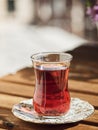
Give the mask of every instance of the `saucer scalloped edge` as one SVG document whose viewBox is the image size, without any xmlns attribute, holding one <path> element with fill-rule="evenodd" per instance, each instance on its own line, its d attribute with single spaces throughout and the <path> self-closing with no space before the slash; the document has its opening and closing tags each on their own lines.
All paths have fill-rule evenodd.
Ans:
<svg viewBox="0 0 98 130">
<path fill-rule="evenodd" d="M 33 99 L 26 100 L 22 101 L 18 104 L 15 104 L 12 109 L 12 113 L 17 117 L 25 121 L 34 123 L 43 124 L 63 124 L 77 122 L 87 118 L 88 117 L 92 114 L 94 113 L 94 108 L 91 104 L 86 101 L 82 100 L 78 98 L 71 98 L 71 104 L 70 109 L 67 114 L 66 114 L 62 116 L 58 116 L 55 118 L 50 118 L 39 116 L 36 114 L 33 108 L 32 101 Z"/>
</svg>

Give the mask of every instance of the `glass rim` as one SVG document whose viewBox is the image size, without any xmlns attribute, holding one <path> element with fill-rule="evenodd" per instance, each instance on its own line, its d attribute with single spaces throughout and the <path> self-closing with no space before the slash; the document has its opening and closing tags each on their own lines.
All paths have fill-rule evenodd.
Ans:
<svg viewBox="0 0 98 130">
<path fill-rule="evenodd" d="M 38 52 L 40 53 L 36 53 L 32 55 L 31 56 L 31 60 L 35 62 L 49 63 L 59 63 L 69 61 L 69 63 L 72 59 L 74 57 L 70 54 L 65 52 Z M 39 56 L 44 56 L 46 54 L 54 54 L 63 55 L 67 57 L 63 60 L 61 61 L 52 61 L 46 62 L 48 61 L 42 61 L 39 59 L 36 58 Z"/>
</svg>

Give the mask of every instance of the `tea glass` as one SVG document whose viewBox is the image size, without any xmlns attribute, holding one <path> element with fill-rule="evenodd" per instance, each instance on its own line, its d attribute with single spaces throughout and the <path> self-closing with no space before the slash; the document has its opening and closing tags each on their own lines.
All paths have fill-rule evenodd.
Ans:
<svg viewBox="0 0 98 130">
<path fill-rule="evenodd" d="M 34 111 L 40 116 L 42 116 L 50 118 L 56 118 L 57 116 L 61 116 L 67 113 L 70 108 L 70 94 L 68 88 L 68 79 L 69 69 L 70 63 L 72 59 L 72 55 L 68 54 L 69 53 L 55 52 L 43 52 L 41 53 L 33 54 L 31 57 L 33 64 L 35 75 L 35 89 L 34 93 L 33 100 Z"/>
</svg>

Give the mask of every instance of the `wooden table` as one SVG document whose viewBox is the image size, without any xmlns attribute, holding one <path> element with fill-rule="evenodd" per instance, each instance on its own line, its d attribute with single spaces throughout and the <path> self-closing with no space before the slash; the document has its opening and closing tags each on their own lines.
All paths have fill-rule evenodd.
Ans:
<svg viewBox="0 0 98 130">
<path fill-rule="evenodd" d="M 98 130 L 98 47 L 93 47 L 83 46 L 70 52 L 74 57 L 73 61 L 72 61 L 69 78 L 69 85 L 70 93 L 72 97 L 79 97 L 79 98 L 87 101 L 92 104 L 95 108 L 95 111 L 93 115 L 92 115 L 88 118 L 82 121 L 76 123 L 59 125 L 42 125 L 30 123 L 23 121 L 19 119 L 14 116 L 13 115 L 11 111 L 13 105 L 20 102 L 20 101 L 25 99 L 29 99 L 33 97 L 34 85 L 34 73 L 32 68 L 26 68 L 21 70 L 15 74 L 11 74 L 4 77 L 0 79 L 0 130 L 5 130 L 3 129 L 10 130 L 66 130 L 64 129 L 73 130 Z"/>
</svg>

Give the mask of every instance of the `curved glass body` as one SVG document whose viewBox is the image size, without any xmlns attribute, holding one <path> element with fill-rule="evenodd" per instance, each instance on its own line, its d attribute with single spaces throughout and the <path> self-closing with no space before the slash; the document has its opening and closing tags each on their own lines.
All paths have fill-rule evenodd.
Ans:
<svg viewBox="0 0 98 130">
<path fill-rule="evenodd" d="M 41 116 L 59 116 L 64 114 L 69 110 L 70 106 L 70 95 L 68 89 L 68 77 L 70 62 L 72 58 L 73 57 L 69 54 L 65 53 L 50 53 L 46 52 L 48 53 L 41 53 L 33 55 L 32 58 L 33 63 L 35 72 L 35 77 L 36 81 L 34 95 L 33 100 L 34 110 Z"/>
</svg>

